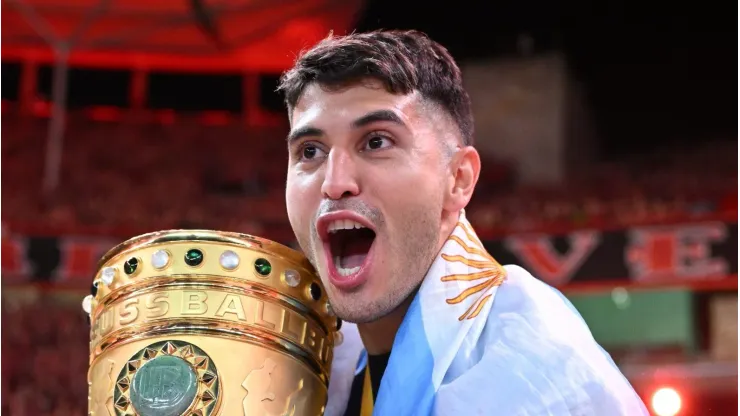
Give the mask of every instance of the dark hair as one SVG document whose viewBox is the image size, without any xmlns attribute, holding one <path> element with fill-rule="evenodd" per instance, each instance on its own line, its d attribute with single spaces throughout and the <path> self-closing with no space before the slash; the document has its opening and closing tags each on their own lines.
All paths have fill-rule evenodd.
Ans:
<svg viewBox="0 0 740 416">
<path fill-rule="evenodd" d="M 473 145 L 473 118 L 469 96 L 463 87 L 460 70 L 447 49 L 420 32 L 392 30 L 350 34 L 346 36 L 336 37 L 331 34 L 312 48 L 302 53 L 295 62 L 294 67 L 283 74 L 278 91 L 285 93 L 285 101 L 290 112 L 294 108 L 305 88 L 314 82 L 326 87 L 342 87 L 369 77 L 380 80 L 389 92 L 396 94 L 408 94 L 417 90 L 422 97 L 436 103 L 449 113 L 458 125 L 464 145 Z"/>
</svg>

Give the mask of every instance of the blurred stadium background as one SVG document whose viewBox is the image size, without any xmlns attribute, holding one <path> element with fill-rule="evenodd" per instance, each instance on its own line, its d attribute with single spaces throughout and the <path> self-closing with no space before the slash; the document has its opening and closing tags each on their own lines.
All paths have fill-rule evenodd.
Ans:
<svg viewBox="0 0 740 416">
<path fill-rule="evenodd" d="M 2 415 L 80 415 L 86 412 L 88 325 L 79 303 L 88 290 L 97 259 L 116 243 L 143 232 L 178 227 L 219 229 L 250 233 L 293 244 L 284 206 L 287 119 L 280 98 L 274 91 L 279 74 L 290 66 L 297 52 L 328 34 L 379 28 L 416 28 L 445 44 L 459 61 L 474 102 L 478 145 L 485 159 L 481 181 L 468 213 L 493 255 L 503 263 L 518 263 L 566 293 L 588 321 L 596 338 L 610 352 L 656 416 L 737 414 L 737 155 L 735 7 L 692 3 L 666 5 L 642 2 L 508 1 L 439 3 L 414 1 L 304 0 L 278 2 L 255 0 L 4 0 L 2 8 Z"/>
</svg>

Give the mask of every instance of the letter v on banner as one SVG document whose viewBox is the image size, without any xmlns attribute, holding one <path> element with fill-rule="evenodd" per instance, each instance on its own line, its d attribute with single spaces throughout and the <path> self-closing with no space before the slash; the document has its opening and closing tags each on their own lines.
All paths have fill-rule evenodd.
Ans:
<svg viewBox="0 0 740 416">
<path fill-rule="evenodd" d="M 560 253 L 554 248 L 551 236 L 543 235 L 520 235 L 507 238 L 505 242 L 506 247 L 522 261 L 526 267 L 537 278 L 555 286 L 567 284 L 578 270 L 588 258 L 601 240 L 601 234 L 597 231 L 588 230 L 571 233 L 568 237 L 570 249 L 565 253 Z"/>
</svg>

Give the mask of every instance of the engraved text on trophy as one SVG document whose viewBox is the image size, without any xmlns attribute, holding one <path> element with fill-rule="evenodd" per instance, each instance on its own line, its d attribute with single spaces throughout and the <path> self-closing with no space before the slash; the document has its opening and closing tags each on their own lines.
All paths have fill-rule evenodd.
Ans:
<svg viewBox="0 0 740 416">
<path fill-rule="evenodd" d="M 330 359 L 330 349 L 326 342 L 326 333 L 318 326 L 296 312 L 280 304 L 248 296 L 214 291 L 184 290 L 176 293 L 168 292 L 157 292 L 130 297 L 105 309 L 95 321 L 92 330 L 92 346 L 97 345 L 107 335 L 126 326 L 140 325 L 155 319 L 190 317 L 208 319 L 229 320 L 278 334 L 313 352 L 325 363 Z"/>
</svg>

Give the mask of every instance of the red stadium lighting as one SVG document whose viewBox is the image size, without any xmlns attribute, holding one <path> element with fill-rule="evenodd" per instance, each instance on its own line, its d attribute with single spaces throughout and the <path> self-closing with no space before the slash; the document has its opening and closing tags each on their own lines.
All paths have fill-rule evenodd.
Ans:
<svg viewBox="0 0 740 416">
<path fill-rule="evenodd" d="M 676 416 L 681 409 L 682 403 L 681 397 L 675 389 L 666 387 L 657 390 L 653 395 L 651 401 L 651 406 L 654 413 L 658 416 Z"/>
</svg>

